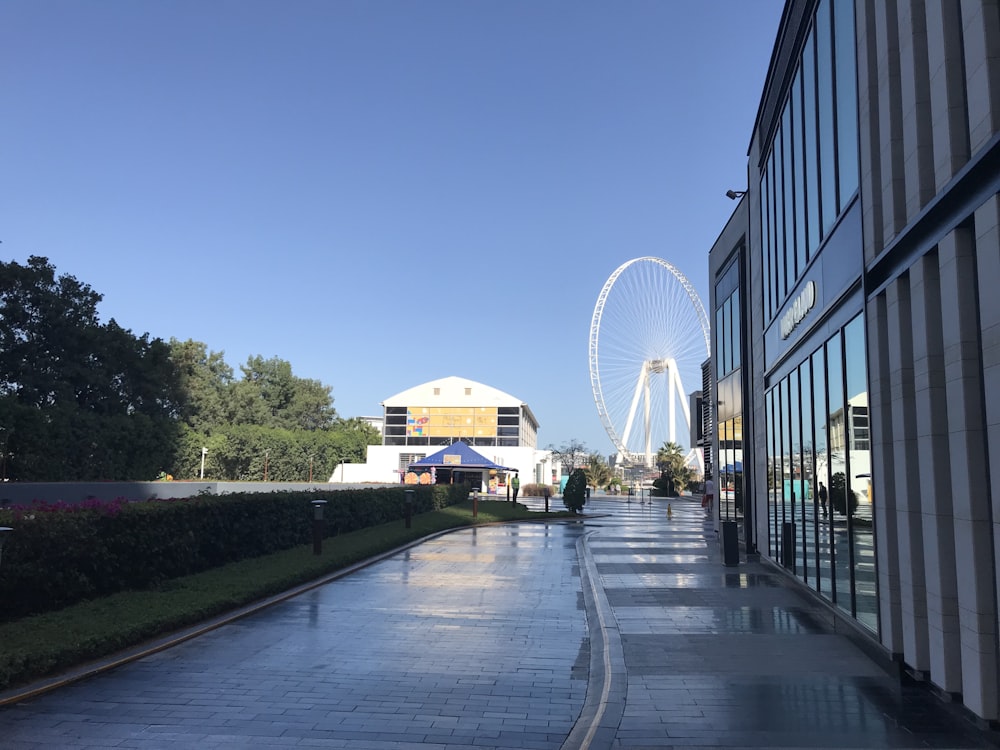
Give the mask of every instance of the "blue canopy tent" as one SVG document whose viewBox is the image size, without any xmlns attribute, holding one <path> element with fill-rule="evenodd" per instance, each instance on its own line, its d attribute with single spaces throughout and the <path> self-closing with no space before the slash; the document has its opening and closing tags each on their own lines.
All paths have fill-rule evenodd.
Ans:
<svg viewBox="0 0 1000 750">
<path fill-rule="evenodd" d="M 458 441 L 418 461 L 408 464 L 407 474 L 414 473 L 418 475 L 430 471 L 434 483 L 448 483 L 468 481 L 475 486 L 482 484 L 482 472 L 516 472 L 516 469 L 500 465 L 483 456 L 462 441 Z"/>
</svg>

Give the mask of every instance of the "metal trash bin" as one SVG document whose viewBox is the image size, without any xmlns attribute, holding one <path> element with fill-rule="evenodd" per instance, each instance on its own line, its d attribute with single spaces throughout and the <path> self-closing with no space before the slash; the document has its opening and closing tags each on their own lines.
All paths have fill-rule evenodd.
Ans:
<svg viewBox="0 0 1000 750">
<path fill-rule="evenodd" d="M 725 566 L 729 567 L 738 566 L 740 561 L 739 550 L 738 526 L 736 521 L 723 521 L 721 525 L 722 527 L 722 544 L 723 562 Z"/>
<path fill-rule="evenodd" d="M 794 570 L 795 566 L 795 530 L 793 522 L 783 522 L 782 527 L 782 543 L 781 556 L 782 566 L 788 569 Z"/>
</svg>

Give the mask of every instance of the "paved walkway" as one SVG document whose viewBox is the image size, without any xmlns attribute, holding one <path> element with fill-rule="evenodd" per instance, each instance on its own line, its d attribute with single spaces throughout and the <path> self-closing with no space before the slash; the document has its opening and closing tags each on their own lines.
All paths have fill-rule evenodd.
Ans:
<svg viewBox="0 0 1000 750">
<path fill-rule="evenodd" d="M 673 500 L 669 519 L 664 499 L 644 504 L 603 496 L 590 501 L 587 520 L 478 528 L 441 536 L 289 600 L 170 648 L 91 678 L 0 709 L 0 749 L 9 750 L 48 748 L 222 749 L 285 747 L 465 750 L 489 748 L 847 748 L 992 747 L 987 737 L 920 688 L 902 688 L 835 627 L 829 612 L 786 585 L 783 574 L 759 562 L 723 568 L 714 532 L 699 505 L 690 499 Z"/>
</svg>

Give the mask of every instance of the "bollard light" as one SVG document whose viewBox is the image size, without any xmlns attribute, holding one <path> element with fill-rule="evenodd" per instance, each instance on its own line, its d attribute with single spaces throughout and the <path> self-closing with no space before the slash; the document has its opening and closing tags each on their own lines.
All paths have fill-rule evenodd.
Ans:
<svg viewBox="0 0 1000 750">
<path fill-rule="evenodd" d="M 314 509 L 313 532 L 313 547 L 314 555 L 322 555 L 322 539 L 324 512 L 324 508 L 327 503 L 325 499 L 318 499 L 310 501 Z"/>
<path fill-rule="evenodd" d="M 8 537 L 8 535 L 14 530 L 10 527 L 0 527 L 0 564 L 2 564 L 2 556 L 3 548 Z"/>
<path fill-rule="evenodd" d="M 409 529 L 412 525 L 412 516 L 414 503 L 415 491 L 411 489 L 405 489 L 405 528 Z"/>
</svg>

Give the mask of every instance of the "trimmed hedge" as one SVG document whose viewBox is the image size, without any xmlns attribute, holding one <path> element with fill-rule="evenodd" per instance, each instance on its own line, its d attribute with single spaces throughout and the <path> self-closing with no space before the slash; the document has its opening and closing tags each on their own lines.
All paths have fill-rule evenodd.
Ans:
<svg viewBox="0 0 1000 750">
<path fill-rule="evenodd" d="M 8 536 L 0 569 L 0 622 L 63 608 L 69 605 L 126 590 L 145 590 L 171 579 L 194 574 L 240 560 L 258 557 L 311 542 L 314 511 L 311 500 L 328 500 L 324 510 L 326 536 L 349 532 L 405 518 L 407 488 L 414 491 L 413 514 L 440 509 L 467 499 L 467 485 L 420 485 L 317 492 L 245 493 L 170 500 L 91 502 L 78 505 L 36 503 L 29 507 L 18 506 L 0 511 L 0 525 L 15 528 Z"/>
</svg>

